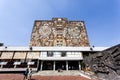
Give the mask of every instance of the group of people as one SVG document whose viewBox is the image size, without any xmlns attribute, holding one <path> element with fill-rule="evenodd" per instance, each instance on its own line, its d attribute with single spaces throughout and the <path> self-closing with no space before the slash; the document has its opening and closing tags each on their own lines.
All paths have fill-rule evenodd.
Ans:
<svg viewBox="0 0 120 80">
<path fill-rule="evenodd" d="M 28 67 L 24 73 L 24 80 L 31 80 L 32 74 L 32 69 Z"/>
</svg>

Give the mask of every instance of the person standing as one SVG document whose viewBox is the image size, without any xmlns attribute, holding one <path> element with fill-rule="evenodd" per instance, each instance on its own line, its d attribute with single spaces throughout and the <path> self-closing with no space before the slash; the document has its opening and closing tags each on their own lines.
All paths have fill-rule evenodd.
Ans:
<svg viewBox="0 0 120 80">
<path fill-rule="evenodd" d="M 33 69 L 29 68 L 28 77 L 29 75 L 29 80 L 31 80 L 32 74 L 32 70 Z"/>
<path fill-rule="evenodd" d="M 24 73 L 24 79 L 23 80 L 29 79 L 28 78 L 29 69 L 28 67 Z"/>
</svg>

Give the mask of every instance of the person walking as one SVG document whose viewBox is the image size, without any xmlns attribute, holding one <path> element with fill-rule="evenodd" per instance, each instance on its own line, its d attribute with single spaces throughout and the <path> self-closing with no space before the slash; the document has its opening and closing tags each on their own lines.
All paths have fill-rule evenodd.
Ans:
<svg viewBox="0 0 120 80">
<path fill-rule="evenodd" d="M 32 74 L 32 70 L 33 69 L 29 68 L 29 72 L 28 73 L 29 79 L 27 80 L 31 80 Z"/>
<path fill-rule="evenodd" d="M 22 80 L 27 80 L 28 78 L 29 69 L 28 67 L 24 73 L 24 79 Z"/>
</svg>

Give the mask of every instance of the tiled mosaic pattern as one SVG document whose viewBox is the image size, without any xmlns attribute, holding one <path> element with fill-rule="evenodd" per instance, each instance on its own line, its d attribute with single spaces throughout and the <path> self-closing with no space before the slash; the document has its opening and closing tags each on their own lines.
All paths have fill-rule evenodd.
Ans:
<svg viewBox="0 0 120 80">
<path fill-rule="evenodd" d="M 84 22 L 82 21 L 69 21 L 65 18 L 54 18 L 51 20 L 39 20 L 35 21 L 32 33 L 30 42 L 30 46 L 89 46 L 88 36 L 87 35 Z"/>
</svg>

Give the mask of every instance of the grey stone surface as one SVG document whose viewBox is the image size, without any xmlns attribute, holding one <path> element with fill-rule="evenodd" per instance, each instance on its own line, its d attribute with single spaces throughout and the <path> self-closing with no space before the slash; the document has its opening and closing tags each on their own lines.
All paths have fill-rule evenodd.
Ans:
<svg viewBox="0 0 120 80">
<path fill-rule="evenodd" d="M 103 51 L 93 54 L 90 55 L 84 59 L 84 62 L 89 66 L 92 71 L 96 73 L 99 77 L 104 79 L 107 80 L 120 80 L 120 44 L 117 45 Z"/>
<path fill-rule="evenodd" d="M 40 71 L 36 73 L 32 74 L 35 75 L 48 76 L 66 76 L 64 75 L 76 76 L 80 75 L 80 71 L 75 71 L 77 70 L 73 71 L 64 71 L 64 70 L 60 72 L 56 71 L 49 71 L 45 70 L 47 71 Z"/>
</svg>

